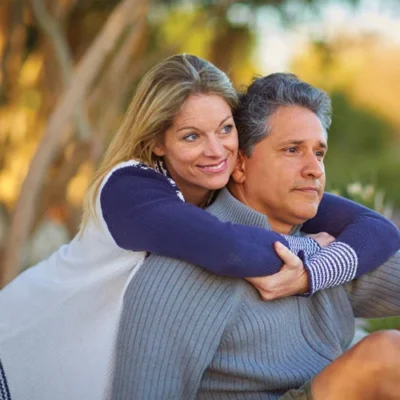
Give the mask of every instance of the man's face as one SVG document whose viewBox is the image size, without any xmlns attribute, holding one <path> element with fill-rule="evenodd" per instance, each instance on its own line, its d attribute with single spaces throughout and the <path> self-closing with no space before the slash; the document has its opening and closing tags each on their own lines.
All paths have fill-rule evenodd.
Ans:
<svg viewBox="0 0 400 400">
<path fill-rule="evenodd" d="M 280 107 L 270 119 L 272 129 L 269 135 L 255 146 L 253 153 L 250 157 L 243 157 L 237 166 L 241 170 L 243 181 L 238 193 L 234 193 L 240 200 L 252 208 L 268 216 L 272 229 L 282 233 L 288 233 L 293 226 L 301 223 L 315 216 L 324 191 L 325 183 L 324 158 L 327 148 L 326 136 L 322 124 L 316 115 L 308 109 L 296 106 Z M 241 174 L 234 171 L 233 180 Z"/>
</svg>

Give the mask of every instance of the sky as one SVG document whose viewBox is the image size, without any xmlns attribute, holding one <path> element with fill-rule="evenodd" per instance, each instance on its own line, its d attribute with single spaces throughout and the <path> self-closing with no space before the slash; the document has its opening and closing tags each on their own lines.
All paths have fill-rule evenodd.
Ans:
<svg viewBox="0 0 400 400">
<path fill-rule="evenodd" d="M 307 9 L 293 5 L 291 12 L 299 17 L 303 21 L 289 27 L 283 25 L 279 13 L 271 7 L 265 7 L 255 18 L 254 24 L 256 35 L 258 41 L 254 56 L 255 62 L 260 64 L 261 73 L 267 73 L 288 70 L 291 58 L 303 50 L 310 39 L 332 38 L 339 34 L 353 35 L 368 34 L 378 35 L 400 47 L 400 0 L 361 0 L 359 6 L 355 8 L 345 2 L 335 1 L 326 1 L 320 9 L 318 19 Z"/>
</svg>

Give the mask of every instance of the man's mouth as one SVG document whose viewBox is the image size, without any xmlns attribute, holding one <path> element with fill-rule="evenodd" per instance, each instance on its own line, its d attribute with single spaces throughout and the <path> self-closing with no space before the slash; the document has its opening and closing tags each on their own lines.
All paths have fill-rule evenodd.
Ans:
<svg viewBox="0 0 400 400">
<path fill-rule="evenodd" d="M 199 168 L 206 172 L 216 173 L 221 172 L 225 170 L 227 166 L 227 159 L 226 159 L 216 164 L 202 165 L 204 166 L 199 165 Z"/>
<path fill-rule="evenodd" d="M 308 187 L 302 187 L 294 189 L 297 191 L 300 191 L 304 193 L 317 194 L 319 194 L 320 190 L 318 187 L 310 186 L 306 186 Z"/>
</svg>

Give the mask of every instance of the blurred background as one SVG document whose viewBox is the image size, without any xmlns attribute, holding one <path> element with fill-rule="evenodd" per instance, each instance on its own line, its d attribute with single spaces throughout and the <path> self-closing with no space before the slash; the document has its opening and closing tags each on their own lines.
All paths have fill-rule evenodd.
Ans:
<svg viewBox="0 0 400 400">
<path fill-rule="evenodd" d="M 0 9 L 0 287 L 25 268 L 36 263 L 73 237 L 79 226 L 83 196 L 103 152 L 118 126 L 140 78 L 155 63 L 174 53 L 187 52 L 206 58 L 228 73 L 237 88 L 247 85 L 254 76 L 280 71 L 290 71 L 307 81 L 328 91 L 333 101 L 334 117 L 329 136 L 329 152 L 326 160 L 328 189 L 356 200 L 382 213 L 400 225 L 400 117 L 398 97 L 400 90 L 400 0 L 319 0 L 223 1 L 79 0 L 1 0 Z"/>
</svg>

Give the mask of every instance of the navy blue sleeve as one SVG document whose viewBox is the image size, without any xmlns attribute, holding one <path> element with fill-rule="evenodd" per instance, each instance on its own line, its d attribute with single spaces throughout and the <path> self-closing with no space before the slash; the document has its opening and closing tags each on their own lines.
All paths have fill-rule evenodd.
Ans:
<svg viewBox="0 0 400 400">
<path fill-rule="evenodd" d="M 388 260 L 396 251 L 400 249 L 400 231 L 394 224 L 376 212 L 357 203 L 336 195 L 325 193 L 319 207 L 317 215 L 303 225 L 302 231 L 306 233 L 316 233 L 324 231 L 334 236 L 336 240 L 347 244 L 356 252 L 358 259 L 358 266 L 355 277 L 358 277 L 376 268 Z"/>
<path fill-rule="evenodd" d="M 184 260 L 202 267 L 217 274 L 234 277 L 248 277 L 269 275 L 278 272 L 283 261 L 278 257 L 273 248 L 273 242 L 279 241 L 289 248 L 287 240 L 281 235 L 261 228 L 221 222 L 214 216 L 195 206 L 180 200 L 171 184 L 165 176 L 151 169 L 143 170 L 133 167 L 124 167 L 114 172 L 105 184 L 100 193 L 100 202 L 104 219 L 112 236 L 119 247 L 135 251 L 145 251 Z"/>
</svg>

